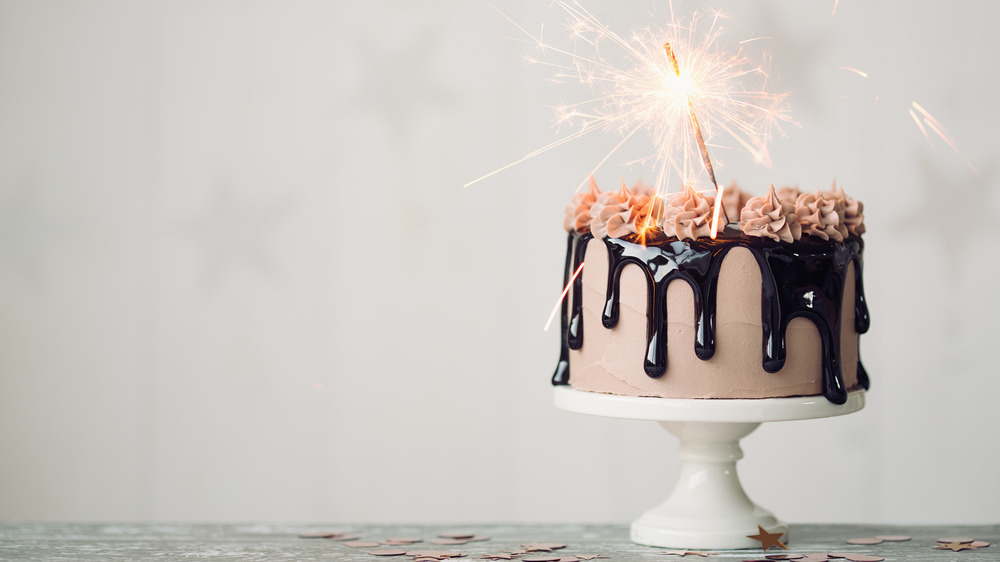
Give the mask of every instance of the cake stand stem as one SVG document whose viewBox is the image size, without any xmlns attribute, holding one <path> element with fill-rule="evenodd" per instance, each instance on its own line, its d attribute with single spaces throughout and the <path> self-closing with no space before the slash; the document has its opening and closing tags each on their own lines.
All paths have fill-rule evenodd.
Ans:
<svg viewBox="0 0 1000 562">
<path fill-rule="evenodd" d="M 678 455 L 682 463 L 679 480 L 673 492 L 663 504 L 648 511 L 633 523 L 631 529 L 632 540 L 641 544 L 664 547 L 718 549 L 734 549 L 759 547 L 761 543 L 746 536 L 756 534 L 758 525 L 770 532 L 787 533 L 787 526 L 776 519 L 773 514 L 754 504 L 743 490 L 736 471 L 736 462 L 744 456 L 738 442 L 758 427 L 759 423 L 660 421 L 662 426 L 681 440 Z"/>
</svg>

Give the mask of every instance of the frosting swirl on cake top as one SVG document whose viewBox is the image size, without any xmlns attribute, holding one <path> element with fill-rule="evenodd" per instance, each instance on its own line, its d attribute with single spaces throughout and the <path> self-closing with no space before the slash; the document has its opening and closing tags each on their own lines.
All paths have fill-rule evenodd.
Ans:
<svg viewBox="0 0 1000 562">
<path fill-rule="evenodd" d="M 700 237 L 708 237 L 712 235 L 711 223 L 715 200 L 713 196 L 700 195 L 690 184 L 685 186 L 684 190 L 672 196 L 665 210 L 662 222 L 663 233 L 667 236 L 675 236 L 679 239 L 689 239 L 694 240 Z M 719 227 L 724 227 L 720 220 Z"/>
<path fill-rule="evenodd" d="M 772 183 L 765 196 L 754 197 L 750 198 L 742 210 L 740 216 L 740 229 L 745 234 L 758 237 L 767 237 L 777 241 L 788 243 L 799 240 L 802 234 L 802 229 L 796 217 L 796 208 L 794 204 L 785 202 L 779 199 Z"/>
<path fill-rule="evenodd" d="M 575 194 L 570 204 L 567 205 L 564 218 L 564 228 L 569 232 L 585 232 L 589 230 L 592 218 L 591 215 L 591 208 L 597 198 L 601 193 L 593 177 L 589 177 L 589 191 Z"/>
<path fill-rule="evenodd" d="M 843 222 L 844 208 L 843 203 L 837 199 L 821 191 L 811 193 L 802 193 L 795 202 L 795 212 L 804 234 L 813 236 L 826 240 L 841 242 L 848 236 L 849 232 Z"/>
<path fill-rule="evenodd" d="M 656 218 L 662 213 L 663 201 L 650 186 L 640 183 L 629 190 L 623 182 L 619 192 L 602 192 L 591 207 L 591 232 L 595 237 L 602 238 L 606 235 L 612 238 L 624 238 L 645 233 L 645 231 L 657 225 Z"/>
</svg>

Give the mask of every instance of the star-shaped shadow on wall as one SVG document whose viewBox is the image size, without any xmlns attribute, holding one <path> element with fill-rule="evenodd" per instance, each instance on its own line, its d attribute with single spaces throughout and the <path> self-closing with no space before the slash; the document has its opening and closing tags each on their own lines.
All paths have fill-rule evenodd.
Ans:
<svg viewBox="0 0 1000 562">
<path fill-rule="evenodd" d="M 362 89 L 356 96 L 356 102 L 378 114 L 388 124 L 394 143 L 404 143 L 413 138 L 413 128 L 420 113 L 442 108 L 454 102 L 456 96 L 434 69 L 434 52 L 440 36 L 436 30 L 427 27 L 419 31 L 409 41 L 389 47 L 365 35 L 357 41 L 363 46 L 358 51 L 366 75 Z"/>
<path fill-rule="evenodd" d="M 762 3 L 758 13 L 758 35 L 772 37 L 769 50 L 774 54 L 772 61 L 772 69 L 775 76 L 779 77 L 776 90 L 793 92 L 796 106 L 825 107 L 828 96 L 827 88 L 823 87 L 816 73 L 823 68 L 818 68 L 816 62 L 830 45 L 829 33 L 825 32 L 804 34 L 793 22 L 788 22 L 775 7 L 774 2 Z"/>
<path fill-rule="evenodd" d="M 293 203 L 286 198 L 276 202 L 266 203 L 252 202 L 228 185 L 221 184 L 216 187 L 213 199 L 202 215 L 189 221 L 187 225 L 190 234 L 204 255 L 204 276 L 202 281 L 204 290 L 210 293 L 226 276 L 244 272 L 255 273 L 261 276 L 274 279 L 274 265 L 268 245 L 272 234 L 289 213 Z"/>
</svg>

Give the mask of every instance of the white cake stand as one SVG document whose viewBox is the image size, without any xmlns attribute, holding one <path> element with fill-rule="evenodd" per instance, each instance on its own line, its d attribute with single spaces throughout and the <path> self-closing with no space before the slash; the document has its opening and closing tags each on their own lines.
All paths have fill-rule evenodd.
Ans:
<svg viewBox="0 0 1000 562">
<path fill-rule="evenodd" d="M 757 534 L 759 525 L 771 533 L 787 533 L 787 525 L 749 499 L 741 486 L 736 470 L 736 462 L 744 456 L 738 442 L 764 422 L 824 418 L 852 413 L 864 408 L 864 390 L 850 392 L 846 404 L 836 406 L 822 396 L 741 400 L 731 399 L 667 399 L 621 396 L 580 391 L 567 386 L 556 386 L 554 402 L 557 407 L 571 412 L 621 418 L 659 421 L 662 426 L 680 439 L 679 457 L 682 463 L 680 477 L 675 489 L 665 502 L 645 513 L 631 524 L 631 540 L 640 544 L 663 547 L 706 549 L 736 549 L 760 547 L 760 542 L 746 536 Z"/>
</svg>

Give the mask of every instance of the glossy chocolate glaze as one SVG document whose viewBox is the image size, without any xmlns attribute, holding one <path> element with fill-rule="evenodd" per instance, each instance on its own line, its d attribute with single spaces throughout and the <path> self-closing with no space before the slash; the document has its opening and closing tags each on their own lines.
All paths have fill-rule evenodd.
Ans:
<svg viewBox="0 0 1000 562">
<path fill-rule="evenodd" d="M 668 283 L 683 279 L 693 290 L 695 310 L 695 334 L 694 353 L 702 360 L 709 360 L 715 353 L 716 293 L 723 258 L 734 246 L 748 249 L 757 261 L 762 277 L 761 303 L 763 368 L 770 373 L 780 371 L 786 360 L 785 335 L 788 324 L 794 317 L 806 317 L 816 325 L 821 338 L 823 394 L 831 402 L 842 405 L 848 396 L 840 366 L 840 314 L 848 265 L 854 262 L 855 298 L 855 329 L 859 334 L 868 331 L 870 321 L 862 283 L 862 262 L 863 242 L 856 236 L 839 243 L 807 237 L 793 244 L 783 244 L 768 239 L 744 236 L 737 229 L 729 228 L 718 239 L 684 240 L 667 238 L 641 244 L 605 237 L 609 260 L 606 301 L 601 321 L 605 328 L 612 328 L 618 323 L 621 274 L 627 264 L 637 264 L 645 274 L 647 285 L 647 342 L 644 370 L 652 379 L 663 376 L 666 370 L 666 295 Z M 583 343 L 582 298 L 582 276 L 578 276 L 573 284 L 572 301 L 563 300 L 561 323 L 562 331 L 560 360 L 552 380 L 555 385 L 569 384 L 569 349 L 580 349 Z M 570 233 L 564 277 L 564 286 L 583 259 L 591 234 Z M 867 389 L 870 380 L 859 359 L 857 370 L 858 383 Z"/>
</svg>

